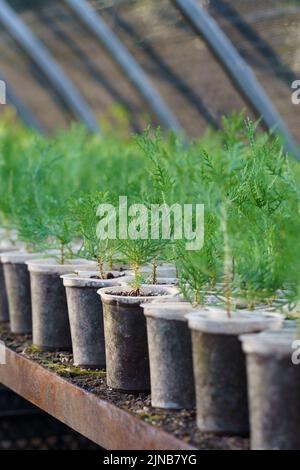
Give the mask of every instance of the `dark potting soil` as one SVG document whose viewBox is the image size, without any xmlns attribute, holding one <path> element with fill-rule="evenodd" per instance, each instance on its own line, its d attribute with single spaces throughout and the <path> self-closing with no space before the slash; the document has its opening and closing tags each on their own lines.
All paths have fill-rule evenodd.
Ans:
<svg viewBox="0 0 300 470">
<path fill-rule="evenodd" d="M 160 293 L 153 293 L 155 292 L 145 294 L 142 292 L 133 290 L 129 292 L 121 292 L 116 290 L 115 292 L 108 292 L 108 294 L 123 297 L 158 297 L 162 295 L 164 295 Z"/>
<path fill-rule="evenodd" d="M 108 273 L 107 273 L 105 278 L 106 280 L 111 279 L 117 279 L 125 276 L 125 273 L 117 274 L 119 275 L 114 275 L 114 274 L 110 272 Z M 100 276 L 96 275 L 92 276 L 91 275 L 91 279 L 103 280 L 102 279 Z"/>
<path fill-rule="evenodd" d="M 177 411 L 168 411 L 151 407 L 151 399 L 149 394 L 144 393 L 134 394 L 130 394 L 114 391 L 106 386 L 106 375 L 105 370 L 87 370 L 76 367 L 73 364 L 72 354 L 63 352 L 58 352 L 52 353 L 39 351 L 36 347 L 32 346 L 31 335 L 15 335 L 10 333 L 8 324 L 1 323 L 0 326 L 0 340 L 4 341 L 6 346 L 32 360 L 37 362 L 44 367 L 89 392 L 92 393 L 124 410 L 133 414 L 149 424 L 173 434 L 178 438 L 200 449 L 233 450 L 242 450 L 250 448 L 248 439 L 234 436 L 216 436 L 212 434 L 202 433 L 197 429 L 196 422 L 196 415 L 194 411 L 187 410 Z"/>
</svg>

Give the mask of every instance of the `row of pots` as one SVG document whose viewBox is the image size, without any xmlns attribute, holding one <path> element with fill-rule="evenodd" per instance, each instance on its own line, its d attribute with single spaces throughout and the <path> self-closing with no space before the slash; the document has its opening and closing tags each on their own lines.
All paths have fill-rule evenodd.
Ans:
<svg viewBox="0 0 300 470">
<path fill-rule="evenodd" d="M 192 409 L 197 406 L 197 425 L 202 432 L 248 434 L 250 415 L 251 445 L 254 449 L 300 448 L 300 369 L 291 362 L 291 346 L 294 336 L 294 329 L 281 328 L 282 318 L 276 314 L 236 312 L 229 318 L 223 310 L 211 307 L 201 311 L 193 311 L 191 304 L 181 301 L 176 287 L 169 285 L 143 286 L 141 297 L 130 296 L 131 287 L 126 285 L 127 273 L 113 272 L 111 279 L 101 280 L 95 276 L 93 263 L 80 260 L 69 261 L 64 265 L 59 265 L 52 259 L 42 259 L 36 254 L 8 253 L 1 255 L 0 274 L 0 320 L 8 320 L 4 307 L 3 270 L 7 290 L 11 330 L 16 333 L 33 333 L 33 343 L 44 350 L 73 349 L 74 363 L 82 367 L 101 368 L 107 366 L 107 387 L 128 392 L 151 391 L 152 406 L 170 409 Z"/>
<path fill-rule="evenodd" d="M 192 311 L 188 303 L 154 303 L 143 306 L 147 321 L 150 361 L 152 406 L 175 408 L 193 408 L 195 391 L 198 428 L 203 432 L 212 432 L 218 434 L 227 434 L 248 435 L 251 429 L 251 449 L 300 449 L 300 367 L 294 364 L 291 359 L 296 332 L 295 325 L 283 326 L 281 315 L 240 312 L 233 313 L 230 320 L 224 311 L 216 308 L 208 308 L 206 312 Z"/>
</svg>

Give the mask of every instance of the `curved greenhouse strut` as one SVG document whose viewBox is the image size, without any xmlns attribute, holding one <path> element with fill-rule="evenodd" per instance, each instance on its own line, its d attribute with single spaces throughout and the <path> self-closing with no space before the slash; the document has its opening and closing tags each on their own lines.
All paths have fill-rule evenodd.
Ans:
<svg viewBox="0 0 300 470">
<path fill-rule="evenodd" d="M 5 0 L 0 0 L 0 22 L 6 29 L 19 45 L 36 64 L 42 71 L 57 92 L 65 103 L 78 119 L 85 123 L 89 130 L 93 132 L 99 132 L 99 127 L 95 117 L 89 106 L 71 81 L 40 40 L 35 36 L 18 15 L 9 5 Z"/>
<path fill-rule="evenodd" d="M 235 8 L 225 0 L 213 0 L 209 3 L 209 7 L 224 19 L 245 38 L 266 63 L 271 67 L 278 78 L 290 88 L 293 81 L 298 79 L 296 73 L 286 64 L 282 62 L 280 58 L 272 47 L 249 22 L 245 20 Z M 285 12 L 289 12 L 287 8 L 281 8 L 281 14 Z M 296 12 L 292 9 L 289 14 Z M 298 7 L 297 11 L 300 11 Z"/>
<path fill-rule="evenodd" d="M 194 0 L 171 0 L 193 28 L 196 33 L 202 37 L 215 56 L 234 83 L 241 94 L 245 98 L 256 114 L 260 115 L 268 128 L 282 136 L 285 150 L 291 153 L 296 159 L 300 161 L 300 152 L 298 147 L 281 117 L 255 76 L 251 69 L 240 55 L 229 39 L 224 33 L 213 18 Z"/>
<path fill-rule="evenodd" d="M 42 125 L 29 108 L 25 105 L 21 99 L 15 92 L 7 82 L 3 76 L 0 76 L 0 80 L 4 82 L 6 86 L 6 98 L 9 103 L 14 106 L 16 110 L 18 115 L 25 124 L 29 127 L 36 130 L 40 133 L 45 134 L 45 130 Z"/>
<path fill-rule="evenodd" d="M 111 56 L 123 71 L 127 77 L 139 92 L 157 117 L 162 125 L 167 128 L 182 133 L 183 131 L 177 119 L 145 73 L 142 68 L 121 41 L 107 25 L 102 18 L 86 0 L 63 0 L 68 6 L 78 17 L 83 24 L 95 35 Z"/>
</svg>

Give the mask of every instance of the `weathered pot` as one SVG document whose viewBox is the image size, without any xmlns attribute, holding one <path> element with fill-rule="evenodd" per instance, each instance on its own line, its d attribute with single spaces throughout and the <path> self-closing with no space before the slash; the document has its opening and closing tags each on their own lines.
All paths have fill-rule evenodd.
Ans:
<svg viewBox="0 0 300 470">
<path fill-rule="evenodd" d="M 243 435 L 248 434 L 249 429 L 246 370 L 245 359 L 238 336 L 243 333 L 258 332 L 268 328 L 280 328 L 283 319 L 277 315 L 240 311 L 232 312 L 230 319 L 223 309 L 211 307 L 204 310 L 187 315 L 192 334 L 193 358 L 196 392 L 197 414 L 197 424 L 199 429 L 204 432 L 239 434 Z"/>
<path fill-rule="evenodd" d="M 105 271 L 111 271 L 109 270 L 124 272 L 124 271 L 128 271 L 130 270 L 130 266 L 127 264 L 123 262 L 113 261 L 112 267 L 111 265 L 110 267 L 109 263 L 104 263 L 104 267 Z"/>
<path fill-rule="evenodd" d="M 3 265 L 1 259 L 1 255 L 5 254 L 6 252 L 10 252 L 14 250 L 11 248 L 0 248 L 0 322 L 8 322 L 9 320 L 9 314 L 8 303 L 6 287 L 5 282 Z"/>
<path fill-rule="evenodd" d="M 193 409 L 195 406 L 195 392 L 193 371 L 192 356 L 191 335 L 185 315 L 193 310 L 191 304 L 184 302 L 172 302 L 168 301 L 164 302 L 155 301 L 147 304 L 142 304 L 147 321 L 147 328 L 150 368 L 151 386 L 151 402 L 153 407 L 169 409 Z"/>
<path fill-rule="evenodd" d="M 297 329 L 298 322 L 297 321 L 297 320 L 292 319 L 288 319 L 283 321 L 282 327 L 285 331 L 286 329 L 290 330 Z"/>
<path fill-rule="evenodd" d="M 55 259 L 49 258 L 30 261 L 27 263 L 29 268 L 31 284 L 32 311 L 33 327 L 33 344 L 44 350 L 54 351 L 57 350 L 71 350 L 71 338 L 67 304 L 66 294 L 61 275 L 75 272 L 75 270 L 90 263 L 83 259 L 67 260 L 64 265 L 59 264 Z"/>
<path fill-rule="evenodd" d="M 30 253 L 14 251 L 2 254 L 1 258 L 4 274 L 7 295 L 10 326 L 11 332 L 18 334 L 24 334 L 31 333 L 32 329 L 32 314 L 31 303 L 30 282 L 30 278 L 26 262 L 31 259 L 34 259 L 42 256 L 42 253 Z"/>
<path fill-rule="evenodd" d="M 178 278 L 174 277 L 168 278 L 170 277 L 158 277 L 156 280 L 156 285 L 164 286 L 168 285 L 170 286 L 174 286 L 178 285 L 179 281 Z"/>
<path fill-rule="evenodd" d="M 242 346 L 247 358 L 248 393 L 249 399 L 251 439 L 251 448 L 255 450 L 300 450 L 300 364 L 293 364 L 292 355 L 296 352 L 296 360 L 300 358 L 300 341 L 296 331 L 281 330 L 274 332 L 264 332 L 257 335 L 241 335 Z M 293 344 L 297 339 L 299 343 Z"/>
<path fill-rule="evenodd" d="M 172 279 L 176 278 L 177 275 L 176 270 L 176 266 L 172 263 L 163 263 L 159 265 L 158 265 L 156 270 L 156 274 L 157 278 L 167 278 Z M 140 272 L 145 276 L 147 283 L 152 281 L 152 277 L 153 267 L 150 265 L 146 265 L 141 267 Z"/>
<path fill-rule="evenodd" d="M 170 278 L 164 277 L 166 278 L 157 278 L 156 283 L 155 285 L 162 286 L 174 286 L 178 285 L 178 281 L 179 282 L 177 278 Z M 126 276 L 126 279 L 122 280 L 122 285 L 127 285 L 132 281 L 134 277 L 132 272 L 128 272 Z M 143 283 L 146 285 L 148 285 L 147 281 Z M 149 281 L 151 280 L 149 279 L 148 279 Z M 148 284 L 151 285 L 153 284 Z"/>
<path fill-rule="evenodd" d="M 114 261 L 112 268 L 110 267 L 108 263 L 105 262 L 103 265 L 104 271 L 107 272 L 114 271 L 112 272 L 117 272 L 117 271 L 122 273 L 127 272 L 131 270 L 130 266 L 129 266 L 124 263 L 115 263 Z M 85 268 L 85 271 L 92 271 L 98 273 L 98 267 L 96 262 L 94 261 L 90 261 L 90 265 Z"/>
<path fill-rule="evenodd" d="M 92 269 L 90 268 L 86 270 L 82 270 L 84 269 L 82 268 L 75 271 L 75 274 L 79 275 L 81 277 L 89 277 L 93 276 L 97 277 L 99 275 L 99 271 L 94 268 Z M 105 273 L 109 274 L 113 274 L 114 277 L 118 277 L 118 279 L 126 280 L 125 281 L 126 283 L 129 278 L 133 278 L 132 277 L 127 271 L 116 271 L 112 270 Z"/>
<path fill-rule="evenodd" d="M 113 287 L 101 289 L 98 292 L 101 297 L 103 306 L 104 328 L 106 354 L 107 372 L 107 385 L 114 389 L 134 392 L 150 390 L 150 379 L 146 321 L 141 304 L 147 302 L 151 302 L 158 296 L 171 299 L 179 293 L 175 287 L 145 286 L 142 287 L 141 296 L 137 297 L 127 296 L 132 289 L 128 286 L 117 287 Z"/>
<path fill-rule="evenodd" d="M 93 274 L 84 273 L 85 275 L 78 275 L 68 274 L 62 276 L 63 281 L 66 291 L 73 352 L 74 365 L 89 368 L 104 368 L 106 364 L 105 355 L 105 350 L 103 320 L 102 303 L 97 291 L 101 288 L 120 285 L 117 277 L 113 279 L 104 280 L 92 278 Z"/>
<path fill-rule="evenodd" d="M 3 266 L 1 262 L 0 263 L 0 322 L 5 322 L 9 321 L 9 316 L 8 303 L 6 290 L 4 274 Z"/>
</svg>

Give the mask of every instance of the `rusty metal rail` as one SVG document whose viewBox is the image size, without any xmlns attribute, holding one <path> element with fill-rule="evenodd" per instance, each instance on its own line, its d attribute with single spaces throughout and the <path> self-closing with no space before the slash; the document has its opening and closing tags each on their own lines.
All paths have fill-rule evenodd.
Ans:
<svg viewBox="0 0 300 470">
<path fill-rule="evenodd" d="M 147 423 L 127 412 L 89 392 L 82 389 L 43 367 L 36 362 L 5 347 L 6 351 L 6 365 L 0 365 L 0 382 L 15 392 L 97 444 L 109 450 L 187 450 L 194 448 L 170 434 Z"/>
</svg>

